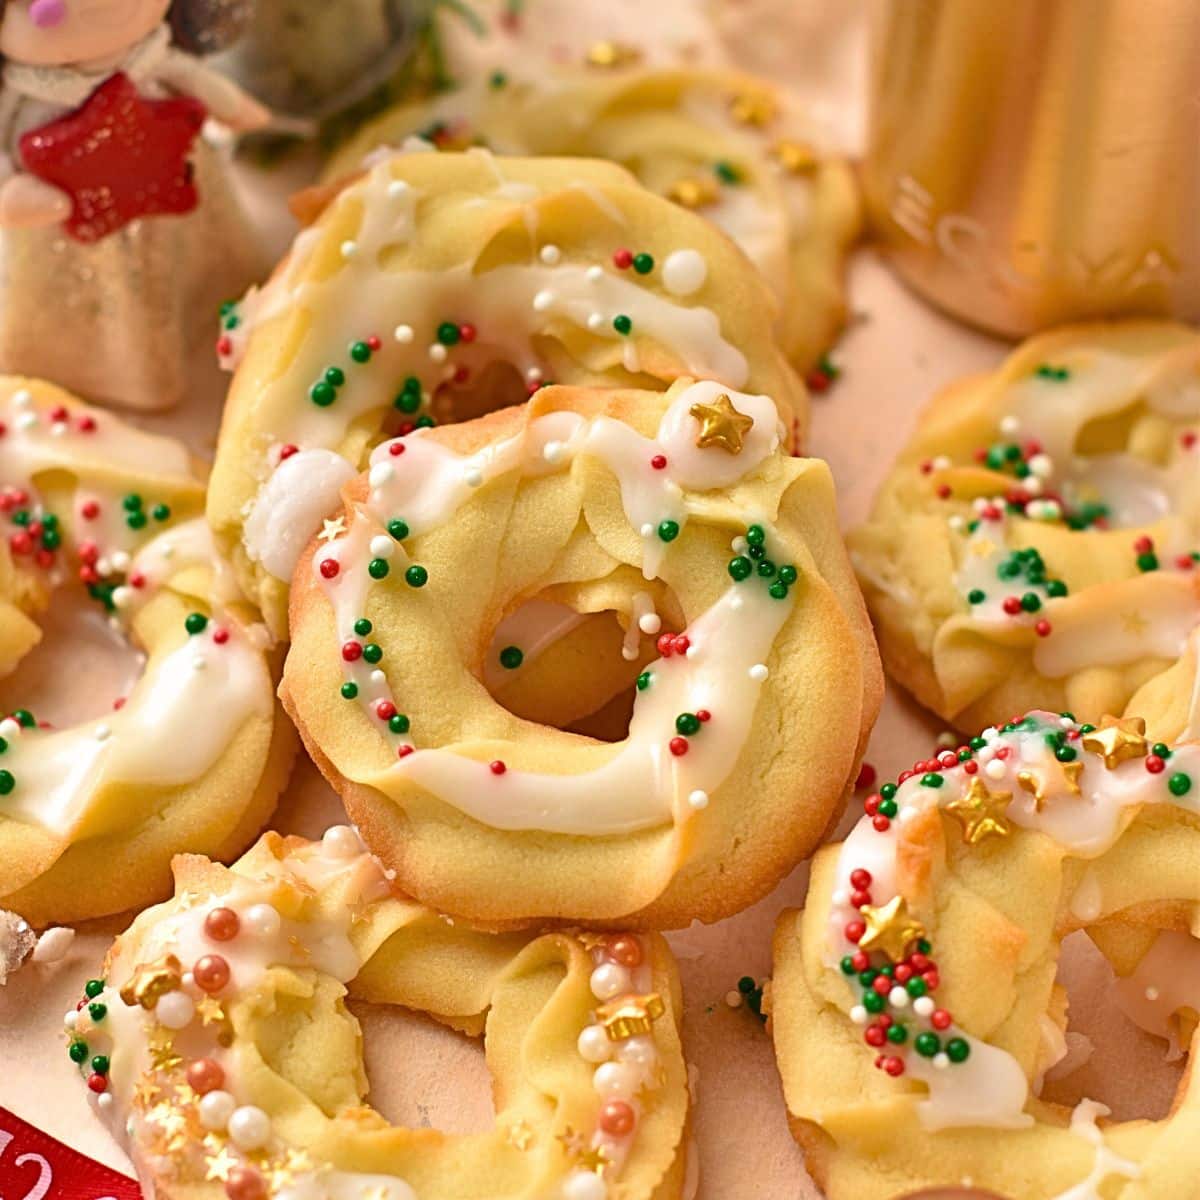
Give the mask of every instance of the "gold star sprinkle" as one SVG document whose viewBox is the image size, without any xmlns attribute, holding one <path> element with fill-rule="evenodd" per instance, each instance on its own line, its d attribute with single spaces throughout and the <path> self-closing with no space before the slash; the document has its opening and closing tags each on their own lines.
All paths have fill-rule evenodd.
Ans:
<svg viewBox="0 0 1200 1200">
<path fill-rule="evenodd" d="M 860 910 L 867 929 L 858 944 L 862 951 L 881 950 L 894 962 L 900 962 L 904 957 L 910 944 L 925 937 L 925 927 L 908 913 L 906 901 L 902 896 L 897 896 L 882 907 L 865 906 Z"/>
<path fill-rule="evenodd" d="M 586 1147 L 578 1152 L 576 1156 L 576 1163 L 579 1168 L 602 1175 L 610 1164 L 607 1150 L 603 1147 Z"/>
<path fill-rule="evenodd" d="M 1077 796 L 1081 795 L 1081 789 L 1079 785 L 1079 779 L 1084 769 L 1083 763 L 1076 761 L 1062 764 L 1062 772 L 1066 789 L 1069 793 Z"/>
<path fill-rule="evenodd" d="M 171 1072 L 181 1066 L 183 1061 L 170 1042 L 161 1041 L 152 1043 L 149 1048 L 150 1059 L 154 1069 L 163 1072 Z"/>
<path fill-rule="evenodd" d="M 515 1149 L 522 1152 L 527 1151 L 535 1140 L 533 1130 L 527 1121 L 523 1119 L 519 1119 L 507 1127 L 505 1134 L 506 1142 Z"/>
<path fill-rule="evenodd" d="M 148 1011 L 153 1009 L 162 996 L 182 987 L 182 966 L 179 959 L 172 953 L 153 961 L 137 966 L 130 978 L 120 990 L 121 999 L 129 1006 L 140 1006 Z"/>
<path fill-rule="evenodd" d="M 162 1093 L 158 1084 L 148 1077 L 143 1076 L 135 1086 L 133 1095 L 135 1104 L 143 1108 L 147 1108 L 156 1102 Z"/>
<path fill-rule="evenodd" d="M 1039 773 L 1027 770 L 1023 770 L 1017 773 L 1017 782 L 1021 789 L 1034 797 L 1034 805 L 1037 812 L 1042 811 L 1047 793 L 1044 777 Z"/>
<path fill-rule="evenodd" d="M 227 1018 L 222 1005 L 212 995 L 206 995 L 196 1002 L 195 1006 L 196 1014 L 201 1018 L 202 1024 L 206 1026 L 221 1023 Z"/>
<path fill-rule="evenodd" d="M 1106 768 L 1112 769 L 1125 761 L 1146 757 L 1149 747 L 1145 734 L 1145 721 L 1139 717 L 1121 719 L 1105 714 L 1098 728 L 1082 736 L 1082 745 L 1085 750 L 1102 755 Z"/>
<path fill-rule="evenodd" d="M 340 516 L 335 519 L 324 519 L 322 531 L 318 534 L 319 541 L 330 542 L 342 536 L 347 530 L 346 523 L 344 517 Z"/>
<path fill-rule="evenodd" d="M 727 393 L 719 393 L 711 404 L 699 403 L 692 405 L 688 413 L 700 423 L 700 431 L 695 444 L 700 449 L 719 446 L 731 455 L 737 455 L 742 452 L 745 436 L 755 424 L 753 418 L 738 411 L 733 405 Z"/>
<path fill-rule="evenodd" d="M 596 1010 L 597 1019 L 604 1027 L 610 1040 L 615 1041 L 649 1033 L 654 1021 L 665 1014 L 665 1005 L 659 993 L 619 997 L 604 1004 Z"/>
<path fill-rule="evenodd" d="M 730 99 L 729 106 L 731 114 L 738 123 L 759 127 L 767 125 L 777 114 L 778 106 L 774 96 L 770 92 L 763 90 L 748 90 L 733 95 Z"/>
<path fill-rule="evenodd" d="M 227 1146 L 221 1146 L 219 1152 L 206 1157 L 206 1181 L 213 1181 L 226 1182 L 231 1172 L 238 1164 L 238 1159 L 230 1153 Z"/>
<path fill-rule="evenodd" d="M 585 53 L 585 63 L 593 67 L 607 69 L 617 68 L 634 64 L 642 58 L 641 50 L 630 44 L 612 40 L 594 42 Z"/>
<path fill-rule="evenodd" d="M 560 1133 L 556 1135 L 556 1139 L 562 1145 L 564 1152 L 573 1157 L 578 1154 L 583 1147 L 584 1143 L 582 1136 L 576 1132 L 572 1125 L 568 1124 Z"/>
<path fill-rule="evenodd" d="M 771 149 L 770 154 L 789 173 L 797 175 L 808 174 L 815 170 L 818 162 L 815 150 L 809 143 L 790 140 L 780 140 Z"/>
<path fill-rule="evenodd" d="M 186 1119 L 179 1109 L 166 1101 L 155 1106 L 148 1115 L 148 1119 L 154 1123 L 165 1135 L 170 1136 L 180 1133 L 187 1124 Z"/>
<path fill-rule="evenodd" d="M 963 840 L 969 845 L 976 845 L 989 836 L 1007 837 L 1011 829 L 1003 814 L 1012 797 L 1010 792 L 991 792 L 980 778 L 974 777 L 966 793 L 952 799 L 943 805 L 943 810 L 959 821 L 962 827 Z"/>
<path fill-rule="evenodd" d="M 670 200 L 688 209 L 698 209 L 715 203 L 718 198 L 718 187 L 714 180 L 702 177 L 684 177 L 672 184 L 668 190 L 667 195 Z"/>
<path fill-rule="evenodd" d="M 996 543 L 986 538 L 971 539 L 967 545 L 968 552 L 973 556 L 983 557 L 987 557 L 994 553 L 997 549 Z"/>
</svg>

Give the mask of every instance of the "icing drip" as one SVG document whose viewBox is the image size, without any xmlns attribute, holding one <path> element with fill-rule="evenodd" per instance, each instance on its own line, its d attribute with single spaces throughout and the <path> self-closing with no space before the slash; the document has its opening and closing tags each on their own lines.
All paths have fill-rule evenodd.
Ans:
<svg viewBox="0 0 1200 1200">
<path fill-rule="evenodd" d="M 487 789 L 480 786 L 488 765 L 441 748 L 411 749 L 407 726 L 393 737 L 401 756 L 386 774 L 418 784 L 470 816 L 496 828 L 601 836 L 628 832 L 686 819 L 729 776 L 750 733 L 770 650 L 793 608 L 793 601 L 769 596 L 765 588 L 735 585 L 688 627 L 689 652 L 655 662 L 636 698 L 629 736 L 602 767 L 580 775 L 541 774 L 509 768 Z M 475 490 L 512 471 L 527 475 L 567 469 L 578 455 L 598 456 L 617 477 L 627 518 L 643 539 L 643 574 L 655 578 L 667 545 L 658 533 L 664 520 L 683 528 L 693 514 L 703 518 L 704 500 L 684 492 L 729 485 L 733 462 L 739 478 L 758 468 L 779 446 L 778 418 L 770 398 L 732 393 L 709 381 L 685 387 L 665 412 L 654 440 L 605 415 L 590 421 L 570 412 L 552 413 L 531 419 L 520 433 L 464 458 L 422 434 L 403 439 L 404 454 L 395 457 L 386 443 L 372 455 L 370 504 L 356 515 L 352 528 L 313 557 L 313 575 L 333 606 L 339 640 L 351 641 L 371 583 L 365 564 L 388 521 L 402 519 L 411 537 L 446 523 Z M 696 450 L 694 406 L 725 394 L 753 423 L 737 457 L 720 449 Z M 384 673 L 356 658 L 343 666 L 359 702 L 373 715 L 398 709 Z M 667 751 L 677 714 L 719 708 L 720 714 L 682 757 Z"/>
<path fill-rule="evenodd" d="M 835 971 L 856 948 L 846 932 L 860 917 L 854 879 L 869 874 L 870 904 L 880 909 L 899 896 L 898 863 L 904 827 L 925 811 L 959 805 L 974 792 L 995 809 L 992 818 L 1051 838 L 1073 858 L 1098 858 L 1115 843 L 1140 806 L 1168 802 L 1194 814 L 1200 809 L 1200 743 L 1178 744 L 1163 767 L 1151 771 L 1144 738 L 1139 752 L 1106 768 L 1080 740 L 1080 727 L 1069 718 L 1036 712 L 1013 726 L 983 731 L 976 751 L 965 761 L 952 752 L 911 774 L 895 790 L 888 816 L 866 816 L 856 824 L 840 848 L 828 924 L 826 964 Z M 948 1014 L 936 1028 L 943 1047 L 956 1038 L 968 1047 L 961 1061 L 950 1061 L 945 1053 L 908 1055 L 900 1069 L 928 1085 L 928 1097 L 915 1102 L 919 1120 L 930 1131 L 972 1124 L 1015 1129 L 1033 1121 L 1023 1110 L 1030 1090 L 1021 1066 L 1007 1051 L 988 1045 L 952 1024 Z M 1065 898 L 1080 919 L 1095 920 L 1104 914 L 1102 895 L 1085 873 L 1078 897 Z M 927 1024 L 936 1012 L 922 990 L 910 1011 Z M 868 1024 L 871 1014 L 859 1004 L 849 1014 L 857 1024 Z M 902 1012 L 909 1009 L 908 995 L 898 995 Z"/>
<path fill-rule="evenodd" d="M 1115 991 L 1117 1005 L 1128 1018 L 1145 1031 L 1168 1042 L 1168 1062 L 1184 1056 L 1185 1048 L 1181 1043 L 1178 1015 L 1186 1011 L 1200 1016 L 1200 941 L 1186 934 L 1174 931 L 1162 931 L 1143 957 L 1132 975 L 1116 980 Z"/>
<path fill-rule="evenodd" d="M 253 716 L 271 715 L 272 684 L 260 652 L 238 630 L 229 630 L 225 644 L 215 644 L 212 629 L 153 659 L 127 702 L 111 715 L 59 732 L 23 728 L 11 719 L 0 724 L 0 734 L 9 742 L 2 763 L 18 782 L 10 794 L 0 798 L 0 815 L 38 824 L 71 840 L 102 835 L 128 816 L 115 806 L 91 806 L 89 800 L 104 786 L 123 784 L 146 787 L 178 786 L 201 778 L 220 758 L 241 726 Z"/>
<path fill-rule="evenodd" d="M 1095 1151 L 1093 1165 L 1086 1178 L 1052 1198 L 1052 1200 L 1101 1200 L 1100 1185 L 1111 1176 L 1118 1175 L 1127 1180 L 1139 1178 L 1141 1171 L 1139 1165 L 1117 1155 L 1105 1145 L 1103 1133 L 1097 1123 L 1097 1119 L 1108 1115 L 1110 1111 L 1106 1105 L 1085 1098 L 1073 1109 L 1069 1132 L 1091 1143 Z"/>
<path fill-rule="evenodd" d="M 289 1144 L 269 1113 L 249 1102 L 241 1055 L 228 1018 L 233 1006 L 263 987 L 265 979 L 277 968 L 319 971 L 348 986 L 380 944 L 376 938 L 353 936 L 356 927 L 375 918 L 379 906 L 418 908 L 392 897 L 385 874 L 351 827 L 335 826 L 317 842 L 254 852 L 226 873 L 227 885 L 215 896 L 186 889 L 118 943 L 110 980 L 88 985 L 84 1003 L 65 1020 L 72 1042 L 88 1052 L 103 1050 L 103 1074 L 89 1077 L 94 1104 L 138 1162 L 161 1146 L 164 1128 L 189 1129 L 170 1158 L 155 1165 L 156 1176 L 184 1183 L 210 1177 L 212 1163 L 274 1178 L 274 1194 L 296 1200 L 355 1200 L 370 1194 L 393 1200 L 416 1200 L 415 1190 L 399 1175 L 336 1169 Z M 564 1140 L 571 1158 L 561 1178 L 563 1196 L 595 1195 L 578 1189 L 597 1176 L 575 1163 L 585 1148 L 606 1164 L 604 1196 L 633 1150 L 641 1118 L 660 1079 L 660 1057 L 652 1025 L 663 1011 L 645 941 L 634 935 L 578 935 L 588 954 L 593 1008 L 577 1036 L 576 1052 L 592 1071 L 593 1086 L 602 1101 L 594 1130 Z M 312 915 L 299 900 L 337 890 L 339 901 L 330 912 Z M 391 926 L 383 913 L 383 931 L 402 936 L 403 925 Z M 148 976 L 157 980 L 152 996 L 143 992 Z M 520 1136 L 532 1136 L 532 1129 L 522 1120 Z M 184 1070 L 189 1087 L 177 1087 Z"/>
</svg>

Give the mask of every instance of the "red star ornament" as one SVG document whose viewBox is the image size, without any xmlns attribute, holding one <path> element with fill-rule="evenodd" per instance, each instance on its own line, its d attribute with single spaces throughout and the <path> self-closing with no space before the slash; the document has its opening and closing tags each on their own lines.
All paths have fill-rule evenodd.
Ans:
<svg viewBox="0 0 1200 1200">
<path fill-rule="evenodd" d="M 33 174 L 69 194 L 74 207 L 63 227 L 70 236 L 84 243 L 97 242 L 141 216 L 191 213 L 199 199 L 188 156 L 207 115 L 203 103 L 187 95 L 159 100 L 143 98 L 128 75 L 117 73 L 100 85 L 78 109 L 21 136 L 19 147 L 24 166 Z"/>
</svg>

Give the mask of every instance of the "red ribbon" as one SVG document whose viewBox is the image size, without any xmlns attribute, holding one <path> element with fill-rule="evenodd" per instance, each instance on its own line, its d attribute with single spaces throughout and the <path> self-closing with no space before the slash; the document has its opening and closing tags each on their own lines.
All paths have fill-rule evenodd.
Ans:
<svg viewBox="0 0 1200 1200">
<path fill-rule="evenodd" d="M 141 1200 L 141 1189 L 135 1181 L 85 1156 L 24 1121 L 6 1109 L 0 1106 L 0 1196 L 5 1200 Z"/>
</svg>

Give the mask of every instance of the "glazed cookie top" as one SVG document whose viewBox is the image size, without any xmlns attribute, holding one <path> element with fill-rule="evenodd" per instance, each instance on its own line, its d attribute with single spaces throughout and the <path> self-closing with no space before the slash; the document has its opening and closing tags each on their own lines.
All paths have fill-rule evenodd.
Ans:
<svg viewBox="0 0 1200 1200">
<path fill-rule="evenodd" d="M 331 200 L 316 224 L 302 234 L 270 283 L 227 314 L 221 349 L 237 370 L 227 405 L 209 499 L 209 518 L 265 606 L 272 627 L 282 633 L 284 585 L 304 544 L 334 507 L 339 488 L 361 468 L 372 445 L 387 436 L 462 415 L 463 388 L 487 389 L 490 369 L 501 363 L 521 380 L 508 404 L 547 382 L 662 388 L 687 374 L 773 395 L 787 424 L 804 416 L 804 391 L 773 342 L 764 315 L 774 311 L 765 286 L 740 252 L 709 224 L 651 194 L 616 166 L 590 161 L 498 159 L 481 150 L 462 154 L 393 154 Z"/>
<path fill-rule="evenodd" d="M 622 919 L 656 902 L 655 920 L 677 923 L 733 910 L 763 890 L 813 844 L 839 802 L 878 700 L 874 650 L 838 534 L 826 465 L 785 455 L 778 412 L 769 397 L 732 391 L 712 382 L 681 381 L 665 393 L 559 388 L 542 390 L 525 408 L 383 444 L 299 566 L 293 592 L 291 648 L 282 693 L 310 746 L 377 850 L 414 894 L 475 920 Z M 626 732 L 614 745 L 516 717 L 483 690 L 495 647 L 519 636 L 508 622 L 549 598 L 577 614 L 613 611 L 624 629 L 634 709 Z M 411 856 L 453 838 L 453 862 L 418 869 Z M 522 886 L 500 888 L 491 879 L 521 864 Z M 737 879 L 714 882 L 735 861 Z"/>
<path fill-rule="evenodd" d="M 865 800 L 865 814 L 842 844 L 823 850 L 815 863 L 807 910 L 780 922 L 772 1009 L 788 1104 L 833 1196 L 892 1196 L 897 1188 L 971 1179 L 1007 1195 L 1061 1196 L 1094 1197 L 1109 1176 L 1146 1179 L 1131 1195 L 1174 1195 L 1179 1169 L 1158 1149 L 1186 1131 L 1191 1085 L 1167 1121 L 1095 1125 L 1108 1109 L 1085 1101 L 1066 1126 L 1066 1112 L 1038 1098 L 1042 1077 L 1065 1054 L 1066 994 L 1054 978 L 1060 939 L 1085 927 L 1122 976 L 1138 973 L 1141 988 L 1161 986 L 1161 1006 L 1142 1002 L 1146 1026 L 1159 1032 L 1196 997 L 1145 968 L 1166 960 L 1148 953 L 1157 936 L 1186 940 L 1200 900 L 1200 743 L 1152 744 L 1140 718 L 1106 718 L 1097 726 L 1037 711 L 914 766 Z M 883 1121 L 897 1130 L 889 1149 L 872 1160 L 869 1129 Z M 818 1149 L 807 1131 L 817 1126 L 832 1138 Z"/>
<path fill-rule="evenodd" d="M 848 165 L 814 139 L 813 124 L 768 83 L 729 71 L 622 66 L 604 69 L 579 65 L 523 72 L 516 64 L 478 73 L 454 90 L 391 110 L 363 127 L 329 162 L 324 177 L 335 180 L 358 172 L 382 146 L 398 146 L 414 136 L 448 151 L 481 144 L 501 154 L 588 156 L 613 161 L 629 169 L 651 190 L 706 217 L 728 233 L 759 269 L 780 303 L 776 331 L 782 347 L 799 365 L 812 366 L 832 341 L 843 307 L 841 273 L 843 256 L 860 228 L 858 193 Z"/>
<path fill-rule="evenodd" d="M 688 1089 L 677 1031 L 679 992 L 673 965 L 662 939 L 571 932 L 538 936 L 477 934 L 395 894 L 351 828 L 342 826 L 315 843 L 268 834 L 230 870 L 194 856 L 176 860 L 177 898 L 139 916 L 110 952 L 103 978 L 89 982 L 78 1010 L 67 1015 L 69 1049 L 101 1115 L 129 1150 L 146 1190 L 254 1200 L 270 1195 L 293 1200 L 343 1199 L 371 1192 L 392 1200 L 466 1197 L 657 1200 L 680 1195 Z M 497 1089 L 497 1125 L 486 1133 L 459 1135 L 393 1126 L 367 1105 L 359 1025 L 343 1003 L 347 995 L 377 1003 L 405 1005 L 470 1034 L 482 1033 Z"/>
<path fill-rule="evenodd" d="M 1090 718 L 1122 709 L 1137 686 L 1178 659 L 1200 612 L 1200 335 L 1167 323 L 1132 322 L 1066 329 L 1034 339 L 1015 353 L 997 373 L 952 388 L 928 409 L 881 491 L 869 523 L 851 534 L 851 550 L 881 631 L 884 653 L 899 678 L 940 714 L 963 724 L 1044 703 L 1064 703 Z"/>
</svg>

